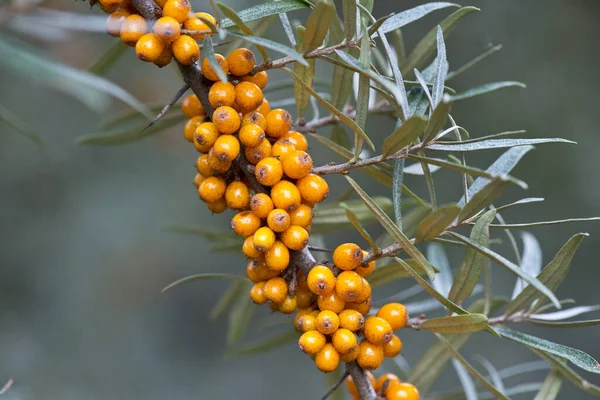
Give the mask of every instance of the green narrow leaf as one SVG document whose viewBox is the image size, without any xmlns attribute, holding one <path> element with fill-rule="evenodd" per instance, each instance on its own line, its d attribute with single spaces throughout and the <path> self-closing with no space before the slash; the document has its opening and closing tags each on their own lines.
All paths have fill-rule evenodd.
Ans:
<svg viewBox="0 0 600 400">
<path fill-rule="evenodd" d="M 401 29 L 397 29 L 392 32 L 392 39 L 393 45 L 397 55 L 397 64 L 400 65 L 405 64 L 407 56 L 406 53 L 406 47 Z"/>
<path fill-rule="evenodd" d="M 317 49 L 323 42 L 326 36 L 330 26 L 332 18 L 336 15 L 335 6 L 332 0 L 320 0 L 316 5 L 309 16 L 306 25 L 306 31 L 303 52 L 305 54 Z"/>
<path fill-rule="evenodd" d="M 541 358 L 545 360 L 563 376 L 582 390 L 589 392 L 596 396 L 600 396 L 600 387 L 592 384 L 578 374 L 566 364 L 566 362 L 555 356 L 536 349 L 529 348 Z"/>
<path fill-rule="evenodd" d="M 400 119 L 404 121 L 409 117 L 409 108 L 407 95 L 403 77 L 399 69 L 397 57 L 394 56 L 394 53 L 385 35 L 380 30 L 380 39 L 382 43 L 389 62 L 389 65 L 393 75 L 396 86 L 398 89 L 398 96 L 397 101 L 389 101 L 390 103 L 397 112 Z"/>
<path fill-rule="evenodd" d="M 471 197 L 468 203 L 464 205 L 460 214 L 457 219 L 459 223 L 475 215 L 479 212 L 483 210 L 495 201 L 502 193 L 508 181 L 501 177 L 496 177 L 480 190 Z"/>
<path fill-rule="evenodd" d="M 438 339 L 461 365 L 480 383 L 483 387 L 498 399 L 504 399 L 509 400 L 506 396 L 499 391 L 496 387 L 489 382 L 473 367 L 472 367 L 452 345 L 447 338 L 437 333 L 435 334 Z"/>
<path fill-rule="evenodd" d="M 288 40 L 292 46 L 296 46 L 297 42 L 293 32 L 293 27 L 292 29 L 291 23 L 286 13 L 280 13 L 279 15 L 282 26 L 288 38 Z"/>
<path fill-rule="evenodd" d="M 211 311 L 209 315 L 209 319 L 213 321 L 223 314 L 239 296 L 248 296 L 244 289 L 246 289 L 246 285 L 244 285 L 244 281 L 238 280 L 240 281 L 234 281 L 223 294 L 219 300 L 215 305 Z"/>
<path fill-rule="evenodd" d="M 369 244 L 372 248 L 375 253 L 379 249 L 375 242 L 361 224 L 360 220 L 357 217 L 351 209 L 344 203 L 339 203 L 340 207 L 345 208 L 346 216 L 348 220 L 359 233 Z"/>
<path fill-rule="evenodd" d="M 302 88 L 298 81 L 294 81 L 294 95 L 297 111 L 297 118 L 301 118 L 303 116 L 310 101 L 310 94 Z M 309 66 L 307 67 L 298 63 L 294 63 L 294 71 L 305 84 L 311 87 L 313 86 L 314 73 L 315 69 L 315 60 L 312 59 L 307 60 Z M 302 51 L 304 44 L 305 28 L 300 25 L 297 29 L 298 42 L 296 47 L 298 51 Z"/>
<path fill-rule="evenodd" d="M 377 265 L 376 269 L 366 278 L 372 287 L 378 286 L 400 279 L 407 278 L 411 276 L 400 264 L 392 260 L 389 264 L 383 265 Z M 428 273 L 420 267 L 413 259 L 405 259 L 404 262 L 411 266 L 419 275 L 425 275 Z M 434 272 L 438 271 L 434 266 Z"/>
<path fill-rule="evenodd" d="M 257 308 L 255 304 L 251 302 L 248 296 L 239 296 L 232 306 L 229 314 L 227 335 L 226 340 L 227 345 L 230 346 L 237 342 L 244 334 L 247 330 L 251 320 Z M 248 292 L 252 286 L 252 282 L 245 282 L 244 285 L 245 286 L 244 291 Z"/>
<path fill-rule="evenodd" d="M 356 0 L 342 0 L 343 15 L 344 19 L 345 37 L 348 42 L 353 38 L 356 33 L 357 19 L 357 11 Z"/>
<path fill-rule="evenodd" d="M 45 143 L 44 139 L 16 115 L 10 110 L 6 108 L 0 103 L 0 122 L 3 121 L 9 126 L 13 128 L 17 132 L 27 137 L 39 145 L 43 145 Z"/>
<path fill-rule="evenodd" d="M 429 243 L 426 250 L 426 255 L 428 260 L 432 266 L 436 267 L 439 271 L 436 276 L 436 280 L 432 282 L 434 288 L 443 295 L 447 296 L 453 283 L 453 278 L 447 254 L 446 253 L 442 244 L 433 242 L 435 243 Z"/>
<path fill-rule="evenodd" d="M 455 277 L 453 285 L 449 293 L 449 299 L 459 304 L 469 297 L 479 280 L 482 269 L 489 265 L 489 260 L 485 255 L 470 248 L 466 248 L 461 265 Z M 471 231 L 470 240 L 484 247 L 489 247 L 489 225 L 494 219 L 496 214 L 496 210 L 490 210 L 479 218 Z"/>
<path fill-rule="evenodd" d="M 416 116 L 425 117 L 427 109 L 430 105 L 426 94 L 420 87 L 413 87 L 408 94 L 408 100 L 410 112 L 410 116 Z"/>
<path fill-rule="evenodd" d="M 520 229 L 534 227 L 554 225 L 576 222 L 585 222 L 596 221 L 600 220 L 600 217 L 591 217 L 587 218 L 574 218 L 561 220 L 545 221 L 531 222 L 527 223 L 515 224 L 491 224 L 489 228 L 510 229 Z"/>
<path fill-rule="evenodd" d="M 367 116 L 369 109 L 370 85 L 370 80 L 368 76 L 363 75 L 359 75 L 356 111 L 356 114 L 354 119 L 358 126 L 364 131 L 366 131 L 366 126 Z M 371 60 L 370 43 L 369 37 L 364 34 L 361 42 L 360 61 L 362 69 L 369 69 Z M 363 149 L 363 138 L 357 133 L 355 133 L 354 140 L 354 158 L 358 159 Z"/>
<path fill-rule="evenodd" d="M 529 318 L 527 322 L 537 325 L 546 327 L 557 328 L 576 328 L 600 325 L 600 319 L 591 320 L 575 321 L 554 322 Z"/>
<path fill-rule="evenodd" d="M 551 370 L 546 377 L 541 387 L 533 400 L 552 400 L 556 399 L 560 391 L 562 384 L 562 377 L 559 372 L 555 370 Z"/>
<path fill-rule="evenodd" d="M 402 220 L 402 209 L 401 211 L 402 199 L 403 173 L 404 169 L 405 159 L 400 159 L 395 161 L 394 166 L 393 178 L 392 197 L 394 208 L 394 213 L 396 224 L 401 231 L 403 229 Z"/>
<path fill-rule="evenodd" d="M 560 138 L 542 138 L 538 139 L 500 139 L 479 141 L 472 143 L 449 142 L 442 144 L 431 144 L 426 147 L 427 150 L 456 151 L 473 151 L 489 149 L 502 148 L 548 143 L 559 143 L 578 144 L 575 142 Z"/>
<path fill-rule="evenodd" d="M 304 82 L 292 71 L 287 68 L 281 68 L 285 71 L 291 75 L 294 79 L 300 83 L 302 87 L 306 90 L 314 97 L 333 114 L 337 117 L 345 124 L 365 140 L 374 151 L 375 149 L 373 143 L 363 130 L 357 125 L 355 121 L 350 118 L 345 114 L 341 111 L 332 106 L 332 105 L 320 96 L 310 87 Z"/>
<path fill-rule="evenodd" d="M 125 53 L 129 47 L 121 40 L 117 40 L 88 70 L 89 72 L 100 76 L 105 76 L 108 72 Z"/>
<path fill-rule="evenodd" d="M 251 29 L 245 24 L 241 17 L 237 14 L 235 10 L 224 4 L 219 1 L 217 4 L 219 8 L 227 18 L 231 21 L 246 35 L 251 36 L 255 36 Z M 263 61 L 267 61 L 269 58 L 268 54 L 264 48 L 260 43 L 254 43 L 261 54 L 263 58 Z M 224 81 L 221 76 L 219 74 L 219 78 Z M 205 47 L 203 46 L 202 50 L 204 51 Z M 208 34 L 205 38 L 209 38 Z M 219 68 L 216 70 L 218 74 Z M 213 69 L 215 68 L 213 65 Z M 210 62 L 210 56 L 209 59 Z"/>
<path fill-rule="evenodd" d="M 444 88 L 447 72 L 446 66 L 448 62 L 447 63 L 446 49 L 444 39 L 443 32 L 440 26 L 438 26 L 436 34 L 437 52 L 437 56 L 436 60 L 437 64 L 437 69 L 434 82 L 433 83 L 432 95 L 434 107 L 438 105 L 442 100 L 444 92 Z"/>
<path fill-rule="evenodd" d="M 442 144 L 446 145 L 459 144 L 464 144 L 475 143 L 491 139 L 497 139 L 504 138 L 508 136 L 512 136 L 518 134 L 522 134 L 526 132 L 525 130 L 517 130 L 513 131 L 508 131 L 484 136 L 470 139 L 452 141 L 450 140 L 446 141 L 440 140 L 436 140 L 435 145 Z"/>
<path fill-rule="evenodd" d="M 503 383 L 502 378 L 499 372 L 492 363 L 482 356 L 478 356 L 477 358 L 479 362 L 487 371 L 489 376 L 492 383 L 501 393 L 506 394 L 506 390 Z"/>
<path fill-rule="evenodd" d="M 419 223 L 416 236 L 417 243 L 419 242 L 431 240 L 437 237 L 452 223 L 461 211 L 461 208 L 456 204 L 447 204 L 435 210 Z"/>
<path fill-rule="evenodd" d="M 501 45 L 497 45 L 490 48 L 483 53 L 479 55 L 459 68 L 455 71 L 450 72 L 447 76 L 446 81 L 448 81 L 454 78 L 467 71 L 491 55 L 501 50 L 503 46 Z"/>
<path fill-rule="evenodd" d="M 379 29 L 385 33 L 394 31 L 408 24 L 420 19 L 433 11 L 449 7 L 460 7 L 456 4 L 447 2 L 433 2 L 415 7 L 392 16 Z"/>
<path fill-rule="evenodd" d="M 262 46 L 273 50 L 286 55 L 298 62 L 308 67 L 308 63 L 302 55 L 292 48 L 274 41 L 269 40 L 261 37 L 245 35 L 235 33 L 228 31 L 227 35 L 236 37 L 259 46 Z"/>
<path fill-rule="evenodd" d="M 525 345 L 568 360 L 580 368 L 593 373 L 600 374 L 600 363 L 583 351 L 566 346 L 558 344 L 520 332 L 514 331 L 507 328 L 496 328 L 497 332 L 503 337 Z"/>
<path fill-rule="evenodd" d="M 297 340 L 299 336 L 298 332 L 294 330 L 291 330 L 284 333 L 253 343 L 241 348 L 227 351 L 225 355 L 228 358 L 243 356 L 247 355 L 263 353 L 293 342 Z"/>
<path fill-rule="evenodd" d="M 430 279 L 434 279 L 435 273 L 431 266 L 423 255 L 392 221 L 388 216 L 358 184 L 353 179 L 348 176 L 344 176 L 348 181 L 368 207 L 373 213 L 388 233 L 394 237 L 394 238 L 411 258 L 413 258 L 423 269 L 427 271 Z"/>
<path fill-rule="evenodd" d="M 212 68 L 216 73 L 218 77 L 221 82 L 228 82 L 227 74 L 223 71 L 217 59 L 216 58 L 213 46 L 212 39 L 210 35 L 206 35 L 203 42 L 202 51 L 202 56 L 208 59 L 209 63 Z"/>
<path fill-rule="evenodd" d="M 432 332 L 448 334 L 454 334 L 476 332 L 485 329 L 488 323 L 488 318 L 482 314 L 464 314 L 466 315 L 461 315 L 442 317 L 429 319 L 419 324 L 417 328 Z"/>
<path fill-rule="evenodd" d="M 464 398 L 466 400 L 478 400 L 477 388 L 474 381 L 469 373 L 466 368 L 455 359 L 453 359 L 452 364 L 458 376 L 461 385 L 463 389 L 463 393 L 461 393 L 461 398 Z"/>
<path fill-rule="evenodd" d="M 588 234 L 584 233 L 580 233 L 571 237 L 567 242 L 557 253 L 553 259 L 540 273 L 536 278 L 551 290 L 556 290 L 568 273 L 572 259 L 583 239 Z M 520 293 L 507 307 L 506 315 L 510 315 L 530 305 L 537 299 L 540 304 L 543 300 L 543 298 L 535 287 L 530 285 L 524 288 Z"/>
<path fill-rule="evenodd" d="M 330 83 L 332 88 L 331 99 L 332 105 L 337 109 L 343 109 L 347 103 L 353 90 L 352 80 L 354 75 L 353 71 L 336 64 L 334 64 L 333 76 Z M 329 43 L 341 43 L 345 38 L 344 28 L 339 18 L 335 17 L 332 21 L 329 33 Z M 341 50 L 350 53 L 354 57 L 358 56 L 358 49 L 354 48 Z M 334 59 L 339 60 L 339 55 L 331 55 Z M 356 2 L 354 2 L 355 11 L 356 13 Z"/>
<path fill-rule="evenodd" d="M 503 82 L 496 82 L 482 85 L 468 90 L 462 93 L 455 95 L 449 95 L 449 99 L 453 102 L 470 98 L 498 90 L 502 88 L 511 87 L 515 87 L 526 88 L 526 85 L 520 82 L 510 81 Z"/>
<path fill-rule="evenodd" d="M 424 132 L 423 141 L 425 144 L 432 140 L 438 132 L 443 129 L 446 123 L 452 104 L 444 97 L 437 105 L 433 111 Z"/>
<path fill-rule="evenodd" d="M 237 12 L 237 16 L 244 22 L 256 20 L 269 16 L 288 12 L 304 8 L 312 7 L 310 1 L 300 0 L 278 0 L 276 1 L 265 2 Z M 227 28 L 236 25 L 230 18 L 225 18 L 220 21 L 221 28 Z"/>
<path fill-rule="evenodd" d="M 405 121 L 402 125 L 395 129 L 395 131 L 384 140 L 382 147 L 382 154 L 384 158 L 399 151 L 413 142 L 423 131 L 428 121 L 418 116 L 414 116 Z"/>
<path fill-rule="evenodd" d="M 340 204 L 322 204 L 314 208 L 314 214 L 311 227 L 321 232 L 324 228 L 336 228 L 343 229 L 351 227 L 346 215 L 346 210 L 339 205 Z M 367 207 L 362 200 L 347 200 L 344 204 L 346 208 L 351 210 L 358 220 L 363 224 L 371 223 L 377 221 L 374 215 Z M 377 196 L 372 198 L 378 206 L 387 212 L 392 211 L 392 202 L 388 197 Z"/>
<path fill-rule="evenodd" d="M 435 108 L 434 107 L 433 99 L 429 90 L 428 84 L 425 79 L 417 69 L 415 68 L 414 70 L 414 74 L 418 82 L 421 86 L 421 88 L 423 92 L 426 96 L 429 102 L 431 109 Z"/>
<path fill-rule="evenodd" d="M 161 291 L 162 294 L 173 288 L 182 284 L 198 280 L 210 280 L 214 279 L 221 280 L 232 280 L 249 281 L 246 277 L 238 275 L 219 273 L 201 273 L 187 276 L 179 279 L 175 281 L 164 287 Z"/>
</svg>

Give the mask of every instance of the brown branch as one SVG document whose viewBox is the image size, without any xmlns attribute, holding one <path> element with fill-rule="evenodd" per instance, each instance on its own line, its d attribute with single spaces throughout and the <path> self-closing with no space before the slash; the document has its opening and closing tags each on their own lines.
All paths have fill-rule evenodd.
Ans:
<svg viewBox="0 0 600 400">
<path fill-rule="evenodd" d="M 182 75 L 184 82 L 189 86 L 199 99 L 207 115 L 211 118 L 214 111 L 213 108 L 208 100 L 208 93 L 210 89 L 210 82 L 206 80 L 202 74 L 201 69 L 196 63 L 189 66 L 185 66 L 179 63 L 178 62 L 179 69 Z"/>
<path fill-rule="evenodd" d="M 153 0 L 131 0 L 130 2 L 131 6 L 135 8 L 147 21 L 153 22 L 160 18 L 163 15 L 161 7 Z"/>
<path fill-rule="evenodd" d="M 354 361 L 346 364 L 346 369 L 351 376 L 356 386 L 361 400 L 377 400 L 377 396 L 375 391 L 370 382 L 364 370 Z"/>
<path fill-rule="evenodd" d="M 297 251 L 290 251 L 290 260 L 289 267 L 295 268 L 299 268 L 303 272 L 304 276 L 308 276 L 308 274 L 314 265 L 318 264 L 310 251 L 306 246 L 304 249 Z"/>
<path fill-rule="evenodd" d="M 311 172 L 318 175 L 335 174 L 347 174 L 349 170 L 366 166 L 376 164 L 390 160 L 396 160 L 406 158 L 408 154 L 408 150 L 403 150 L 388 156 L 379 155 L 365 159 L 361 159 L 354 161 L 350 161 L 339 164 L 327 165 L 313 168 Z"/>
<path fill-rule="evenodd" d="M 322 400 L 326 400 L 334 393 L 350 374 L 347 370 L 340 378 L 325 394 L 321 399 Z"/>
</svg>

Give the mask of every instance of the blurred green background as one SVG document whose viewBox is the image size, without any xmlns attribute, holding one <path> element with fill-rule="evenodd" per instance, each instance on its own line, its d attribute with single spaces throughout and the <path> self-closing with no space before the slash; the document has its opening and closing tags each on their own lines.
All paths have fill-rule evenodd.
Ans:
<svg viewBox="0 0 600 400">
<path fill-rule="evenodd" d="M 161 296 L 160 289 L 174 279 L 192 273 L 217 271 L 242 274 L 246 263 L 239 253 L 212 253 L 203 237 L 160 232 L 162 222 L 198 224 L 211 229 L 226 231 L 232 214 L 212 215 L 198 199 L 193 186 L 195 151 L 183 138 L 181 126 L 140 141 L 113 147 L 77 146 L 73 139 L 96 130 L 104 115 L 90 110 L 73 98 L 30 82 L 1 68 L 0 101 L 35 128 L 48 142 L 39 148 L 0 122 L 0 382 L 12 377 L 17 381 L 6 399 L 203 399 L 207 398 L 292 399 L 319 399 L 325 389 L 322 374 L 292 345 L 262 355 L 224 360 L 227 316 L 211 323 L 207 315 L 228 283 L 219 281 L 193 282 Z M 522 206 L 503 213 L 508 222 L 516 222 L 600 215 L 599 161 L 596 154 L 600 146 L 598 103 L 600 60 L 600 2 L 593 0 L 470 1 L 483 11 L 468 16 L 446 40 L 451 71 L 495 44 L 504 44 L 504 49 L 451 83 L 460 91 L 489 81 L 518 80 L 528 84 L 527 90 L 511 88 L 458 104 L 453 111 L 457 122 L 476 136 L 516 129 L 527 129 L 527 137 L 562 137 L 579 142 L 579 146 L 546 144 L 527 155 L 513 174 L 531 184 L 526 193 L 510 189 L 497 204 L 504 204 L 522 197 L 546 197 L 546 202 Z M 600 226 L 591 224 L 538 228 L 532 231 L 542 243 L 545 264 L 573 232 L 590 232 L 575 258 L 571 273 L 558 292 L 560 298 L 576 298 L 579 305 L 599 303 L 597 259 L 600 242 Z M 130 50 L 107 75 L 146 103 L 161 104 L 181 86 L 175 68 L 158 69 L 137 61 Z M 65 40 L 33 41 L 52 57 L 79 68 L 88 68 L 115 40 L 101 33 L 71 32 Z M 470 361 L 479 353 L 501 368 L 536 359 L 534 353 L 481 332 L 461 351 Z M 582 349 L 599 359 L 598 327 L 571 330 L 513 326 L 518 329 Z M 407 364 L 413 365 L 433 340 L 427 332 L 401 332 Z M 443 170 L 435 175 L 441 202 L 456 201 L 460 192 L 458 175 Z M 450 12 L 441 10 L 403 29 L 409 47 Z M 260 310 L 249 333 L 238 346 L 250 340 L 265 338 L 282 328 L 265 326 L 268 310 Z M 420 1 L 378 1 L 373 12 L 378 17 L 424 3 Z M 494 293 L 510 296 L 515 278 L 494 265 Z M 368 130 L 378 143 L 393 128 L 393 121 L 379 116 L 369 120 Z M 44 1 L 41 6 L 86 14 L 89 8 L 82 2 Z M 502 152 L 493 150 L 467 156 L 470 164 L 485 168 Z M 450 367 L 433 391 L 459 387 L 455 371 Z M 511 378 L 505 385 L 542 381 L 546 371 Z M 566 382 L 559 398 L 582 399 L 590 397 Z M 390 195 L 384 187 L 352 172 L 374 194 Z M 312 142 L 315 158 L 321 164 L 336 158 Z M 324 239 L 332 247 L 342 240 L 359 240 L 352 231 Z M 415 285 L 407 280 L 390 284 L 381 292 L 390 293 Z M 406 183 L 424 197 L 427 192 L 421 180 L 411 176 Z M 266 35 L 283 40 L 282 31 L 277 21 Z M 330 69 L 319 64 L 316 71 L 321 79 L 330 79 Z M 462 252 L 450 249 L 452 267 L 458 267 Z M 228 4 L 239 10 L 255 2 L 229 0 Z M 195 0 L 194 10 L 209 11 L 208 2 Z M 332 178 L 335 194 L 345 190 L 340 181 Z M 307 13 L 296 10 L 289 18 L 303 20 Z M 290 92 L 277 91 L 270 99 L 290 97 Z M 115 100 L 114 113 L 127 107 Z M 271 73 L 271 82 L 284 78 L 282 74 Z M 531 392 L 519 398 L 533 398 Z"/>
</svg>

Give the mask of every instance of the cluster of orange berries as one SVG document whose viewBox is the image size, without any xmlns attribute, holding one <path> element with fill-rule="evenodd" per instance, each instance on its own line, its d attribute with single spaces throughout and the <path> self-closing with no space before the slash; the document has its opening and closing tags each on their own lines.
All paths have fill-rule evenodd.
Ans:
<svg viewBox="0 0 600 400">
<path fill-rule="evenodd" d="M 156 4 L 162 8 L 163 16 L 152 23 L 143 18 L 131 5 L 129 0 L 98 0 L 101 9 L 110 14 L 106 22 L 106 29 L 109 34 L 115 37 L 120 37 L 127 45 L 135 47 L 136 55 L 140 60 L 153 63 L 161 68 L 168 65 L 174 57 L 181 65 L 190 66 L 200 58 L 200 48 L 196 40 L 203 40 L 207 34 L 212 36 L 211 26 L 216 24 L 215 18 L 211 14 L 200 12 L 192 13 L 191 6 L 189 0 L 155 0 Z"/>
<path fill-rule="evenodd" d="M 419 400 L 419 393 L 417 389 L 414 385 L 407 383 L 401 381 L 398 376 L 392 373 L 385 373 L 376 379 L 371 372 L 367 371 L 366 374 L 373 387 L 379 396 L 379 398 L 384 398 L 387 400 Z M 359 394 L 356 385 L 351 376 L 348 376 L 345 381 L 347 390 L 354 396 L 353 399 L 359 400 Z"/>
</svg>

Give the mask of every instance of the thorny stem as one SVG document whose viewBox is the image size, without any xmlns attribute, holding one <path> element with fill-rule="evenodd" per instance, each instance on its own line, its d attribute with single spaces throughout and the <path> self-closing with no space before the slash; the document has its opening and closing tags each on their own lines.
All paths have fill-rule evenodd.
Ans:
<svg viewBox="0 0 600 400">
<path fill-rule="evenodd" d="M 340 378 L 328 391 L 321 399 L 322 400 L 327 400 L 338 388 L 345 380 L 348 375 L 350 375 L 350 374 L 347 370 Z"/>
</svg>

